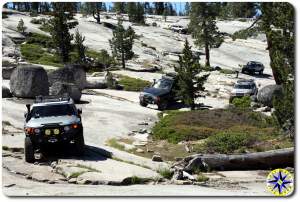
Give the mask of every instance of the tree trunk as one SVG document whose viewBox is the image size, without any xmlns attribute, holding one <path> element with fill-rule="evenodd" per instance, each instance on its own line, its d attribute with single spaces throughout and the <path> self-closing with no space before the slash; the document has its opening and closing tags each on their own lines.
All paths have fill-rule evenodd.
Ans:
<svg viewBox="0 0 300 202">
<path fill-rule="evenodd" d="M 122 54 L 122 66 L 124 70 L 125 68 L 125 55 L 123 51 L 122 52 L 121 56 Z"/>
<path fill-rule="evenodd" d="M 93 16 L 95 20 L 96 18 L 97 23 L 100 24 L 101 23 L 100 20 L 100 14 L 99 10 L 95 11 L 97 12 L 93 11 Z"/>
<path fill-rule="evenodd" d="M 210 65 L 210 52 L 208 43 L 205 43 L 205 53 L 206 59 L 205 66 L 209 67 Z"/>
<path fill-rule="evenodd" d="M 227 155 L 223 154 L 202 154 L 204 155 L 199 154 L 188 157 L 183 160 L 187 165 L 184 168 L 184 170 L 193 172 L 195 169 L 212 170 L 247 170 L 270 169 L 290 167 L 294 167 L 294 148 L 287 148 L 285 149 L 273 150 L 264 152 L 260 152 L 244 154 Z"/>
</svg>

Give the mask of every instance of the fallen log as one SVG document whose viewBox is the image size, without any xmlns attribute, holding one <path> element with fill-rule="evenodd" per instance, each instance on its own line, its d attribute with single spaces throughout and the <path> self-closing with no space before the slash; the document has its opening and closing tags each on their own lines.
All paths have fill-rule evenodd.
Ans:
<svg viewBox="0 0 300 202">
<path fill-rule="evenodd" d="M 192 172 L 196 170 L 251 170 L 268 169 L 272 169 L 290 167 L 294 167 L 294 148 L 288 148 L 284 149 L 272 150 L 271 151 L 241 154 L 225 155 L 227 154 L 199 154 L 193 155 L 188 157 L 183 160 L 183 164 L 185 164 L 184 169 L 185 171 Z"/>
</svg>

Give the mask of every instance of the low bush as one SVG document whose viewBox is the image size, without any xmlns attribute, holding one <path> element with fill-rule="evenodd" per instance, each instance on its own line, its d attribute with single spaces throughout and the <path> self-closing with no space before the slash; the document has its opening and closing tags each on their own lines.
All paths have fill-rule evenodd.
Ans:
<svg viewBox="0 0 300 202">
<path fill-rule="evenodd" d="M 209 180 L 210 179 L 201 173 L 198 173 L 197 177 L 196 178 L 197 182 L 205 182 Z"/>
<path fill-rule="evenodd" d="M 35 33 L 30 33 L 27 38 L 26 41 L 29 44 L 35 44 L 40 45 L 46 48 L 54 48 L 54 43 L 53 45 L 52 39 L 51 37 L 46 35 Z"/>
<path fill-rule="evenodd" d="M 232 153 L 236 150 L 242 147 L 248 147 L 252 145 L 258 140 L 260 136 L 256 136 L 256 135 L 245 132 L 221 132 L 209 137 L 208 138 L 205 143 L 206 152 L 212 153 L 216 152 L 221 153 Z"/>
<path fill-rule="evenodd" d="M 201 110 L 187 112 L 173 111 L 167 111 L 168 115 L 163 117 L 161 115 L 159 121 L 152 129 L 154 139 L 159 140 L 166 140 L 171 143 L 177 143 L 181 141 L 191 141 L 205 139 L 222 131 L 235 132 L 233 133 L 242 132 L 246 132 L 249 130 L 256 134 L 266 134 L 267 135 L 278 134 L 275 120 L 271 117 L 269 117 L 258 112 L 253 112 L 247 109 L 233 108 L 229 109 Z"/>
<path fill-rule="evenodd" d="M 145 43 L 141 42 L 141 46 L 143 47 L 147 47 L 149 46 Z"/>
<path fill-rule="evenodd" d="M 51 25 L 47 23 L 43 23 L 39 28 L 41 30 L 45 32 L 49 32 L 50 34 L 51 30 Z"/>
<path fill-rule="evenodd" d="M 33 18 L 30 22 L 33 24 L 43 24 L 47 22 L 48 21 L 44 18 Z"/>
<path fill-rule="evenodd" d="M 251 104 L 251 100 L 250 96 L 243 96 L 245 97 L 238 98 L 234 98 L 232 102 L 232 103 L 235 107 L 243 109 L 250 108 Z"/>
<path fill-rule="evenodd" d="M 62 67 L 63 65 L 60 61 L 59 57 L 56 55 L 51 54 L 47 53 L 43 47 L 39 45 L 35 44 L 22 44 L 21 47 L 21 53 L 25 59 L 32 63 L 47 65 L 55 66 L 58 67 Z"/>
<path fill-rule="evenodd" d="M 118 82 L 118 83 L 124 87 L 124 90 L 129 91 L 141 91 L 146 87 L 150 86 L 151 84 L 150 82 L 145 80 L 139 79 L 134 78 L 126 76 L 121 76 Z"/>
<path fill-rule="evenodd" d="M 236 74 L 236 71 L 228 69 L 221 69 L 220 72 L 224 74 Z"/>
<path fill-rule="evenodd" d="M 167 179 L 171 179 L 173 175 L 173 173 L 170 169 L 164 168 L 160 169 L 157 171 L 162 177 L 163 177 Z"/>
</svg>

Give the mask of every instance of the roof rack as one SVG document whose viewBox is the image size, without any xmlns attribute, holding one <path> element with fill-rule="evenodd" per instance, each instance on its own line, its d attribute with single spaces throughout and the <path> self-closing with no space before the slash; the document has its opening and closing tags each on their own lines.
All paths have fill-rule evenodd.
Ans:
<svg viewBox="0 0 300 202">
<path fill-rule="evenodd" d="M 66 101 L 70 101 L 71 99 L 68 93 L 66 93 L 60 96 L 55 95 L 43 96 L 42 95 L 36 96 L 36 98 L 35 103 L 39 103 L 54 102 Z"/>
<path fill-rule="evenodd" d="M 254 79 L 241 79 L 237 81 L 237 83 L 248 82 L 254 82 Z"/>
</svg>

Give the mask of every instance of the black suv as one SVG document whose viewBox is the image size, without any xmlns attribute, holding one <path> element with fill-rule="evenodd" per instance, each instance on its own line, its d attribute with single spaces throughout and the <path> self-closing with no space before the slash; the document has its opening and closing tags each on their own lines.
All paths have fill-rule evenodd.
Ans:
<svg viewBox="0 0 300 202">
<path fill-rule="evenodd" d="M 177 84 L 176 86 L 177 81 L 175 75 L 167 75 L 162 77 L 162 78 L 158 80 L 154 80 L 154 81 L 151 87 L 145 88 L 142 93 L 141 91 L 139 98 L 140 102 L 140 105 L 145 107 L 149 104 L 155 104 L 157 105 L 159 110 L 165 110 L 171 102 L 173 102 L 179 99 L 176 95 L 175 91 Z"/>
<path fill-rule="evenodd" d="M 258 72 L 260 75 L 263 74 L 264 69 L 264 65 L 262 63 L 254 61 L 251 61 L 249 62 L 245 65 L 244 65 L 242 69 L 242 73 L 245 73 L 246 72 L 250 74 L 255 74 L 253 73 Z"/>
<path fill-rule="evenodd" d="M 53 145 L 74 143 L 75 147 L 76 153 L 80 155 L 84 152 L 84 145 L 83 128 L 81 119 L 81 115 L 82 111 L 80 109 L 76 109 L 74 102 L 69 96 L 64 96 L 59 98 L 51 96 L 38 96 L 32 106 L 26 103 L 27 111 L 24 115 L 25 117 L 24 129 L 25 135 L 25 161 L 31 163 L 35 160 L 34 154 L 36 150 L 40 150 L 46 146 Z"/>
</svg>

